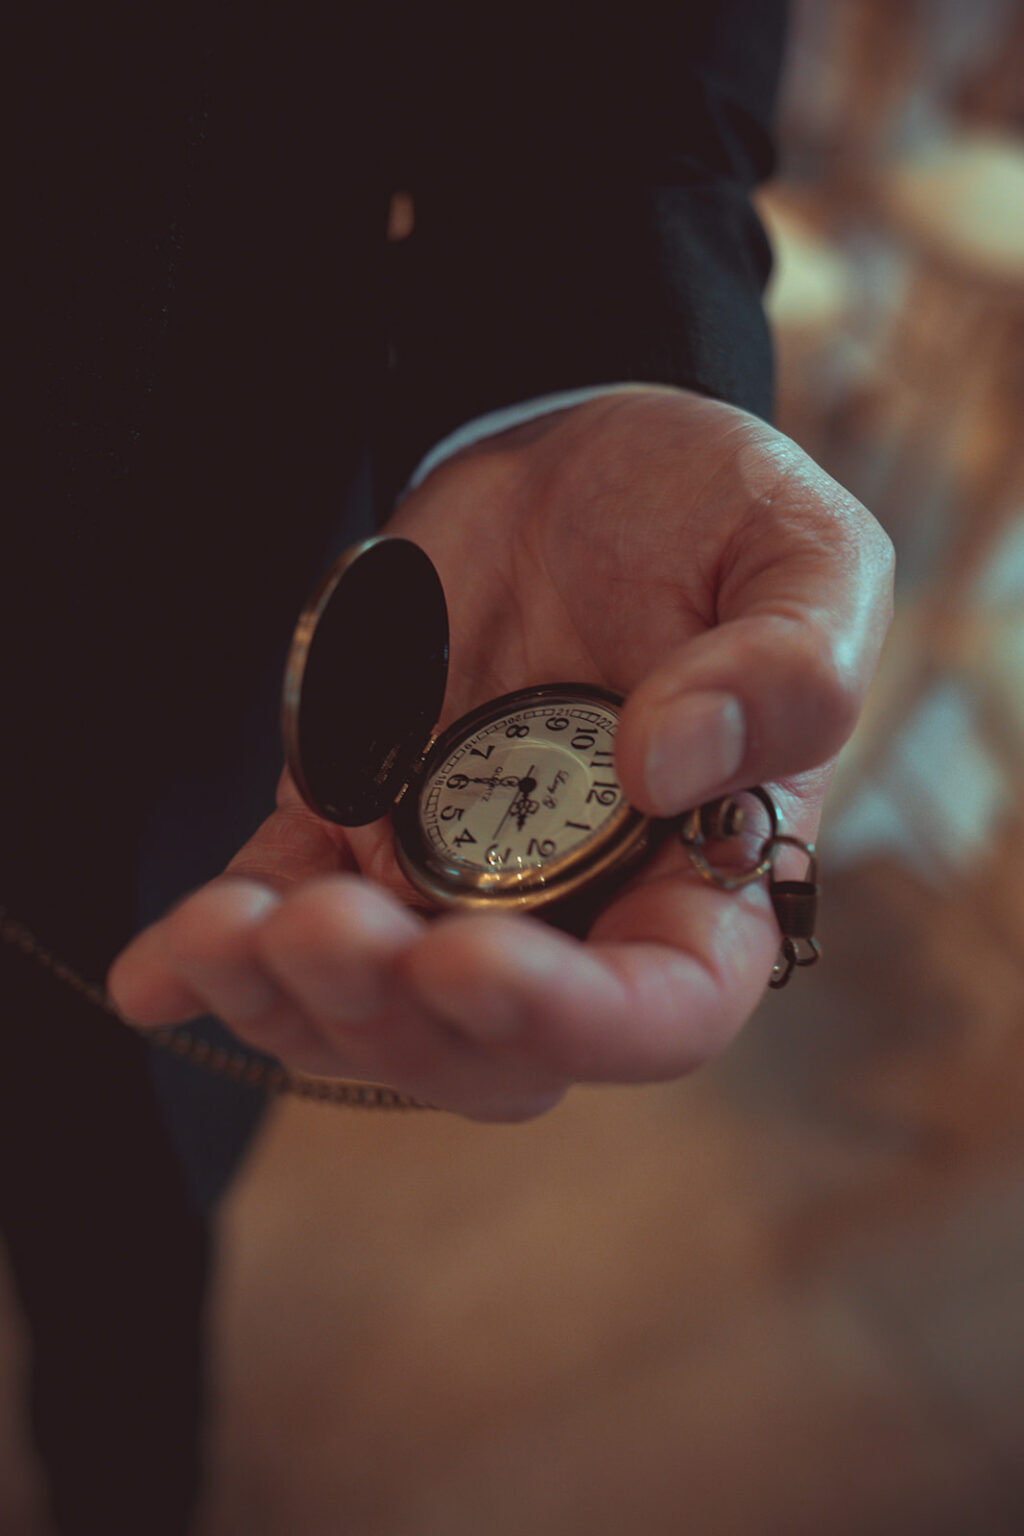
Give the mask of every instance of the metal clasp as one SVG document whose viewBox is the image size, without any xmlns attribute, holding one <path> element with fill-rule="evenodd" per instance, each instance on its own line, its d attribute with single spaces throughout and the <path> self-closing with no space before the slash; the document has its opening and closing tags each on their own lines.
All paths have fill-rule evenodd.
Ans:
<svg viewBox="0 0 1024 1536">
<path fill-rule="evenodd" d="M 772 849 L 779 838 L 777 809 L 769 794 L 760 785 L 741 792 L 757 799 L 768 813 L 770 831 L 761 848 L 757 861 L 748 867 L 734 872 L 717 869 L 712 866 L 705 851 L 708 842 L 739 836 L 746 824 L 746 812 L 736 797 L 728 797 L 708 803 L 685 814 L 681 821 L 679 833 L 693 867 L 704 880 L 725 891 L 739 890 L 768 874 L 772 866 Z"/>
<path fill-rule="evenodd" d="M 781 935 L 781 948 L 769 984 L 775 990 L 785 986 L 795 969 L 811 966 L 821 957 L 815 934 L 819 891 L 817 858 L 813 844 L 779 831 L 778 810 L 765 788 L 756 786 L 741 792 L 758 800 L 768 815 L 769 829 L 754 863 L 736 872 L 713 867 L 705 850 L 709 843 L 739 836 L 747 823 L 744 809 L 735 796 L 710 802 L 685 814 L 678 829 L 691 863 L 702 879 L 725 891 L 737 891 L 768 875 L 769 892 Z M 805 854 L 809 863 L 805 880 L 777 880 L 774 875 L 775 858 L 781 847 L 794 847 Z"/>
<path fill-rule="evenodd" d="M 774 833 L 763 846 L 762 852 L 766 854 L 773 870 L 776 851 L 781 846 L 792 846 L 803 852 L 808 860 L 807 879 L 777 881 L 773 874 L 769 882 L 769 893 L 782 936 L 781 950 L 769 984 L 773 989 L 780 989 L 788 983 L 794 969 L 812 966 L 820 957 L 820 948 L 815 936 L 820 888 L 817 880 L 818 864 L 814 846 L 794 836 Z"/>
</svg>

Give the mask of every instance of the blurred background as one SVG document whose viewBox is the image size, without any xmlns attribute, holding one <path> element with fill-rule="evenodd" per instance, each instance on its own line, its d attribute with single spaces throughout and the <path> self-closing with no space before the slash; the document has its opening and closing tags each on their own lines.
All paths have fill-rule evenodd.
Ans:
<svg viewBox="0 0 1024 1536">
<path fill-rule="evenodd" d="M 778 256 L 769 302 L 780 352 L 778 424 L 874 510 L 895 540 L 901 566 L 897 618 L 870 706 L 837 776 L 822 843 L 824 963 L 771 996 L 727 1057 L 689 1081 L 649 1090 L 577 1090 L 557 1112 L 527 1128 L 478 1128 L 447 1117 L 345 1113 L 294 1102 L 277 1109 L 226 1205 L 211 1328 L 215 1384 L 209 1487 L 198 1536 L 623 1536 L 834 1535 L 1018 1536 L 1024 1528 L 1024 435 L 1024 7 L 1012 0 L 808 0 L 796 6 L 781 117 L 781 173 L 760 201 Z M 23 1341 L 5 1274 L 0 1270 L 0 1532 L 47 1535 L 22 1407 Z"/>
</svg>

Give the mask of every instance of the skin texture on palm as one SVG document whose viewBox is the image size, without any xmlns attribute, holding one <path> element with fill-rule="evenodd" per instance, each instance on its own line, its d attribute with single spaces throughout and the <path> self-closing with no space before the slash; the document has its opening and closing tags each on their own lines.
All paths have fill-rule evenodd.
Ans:
<svg viewBox="0 0 1024 1536">
<path fill-rule="evenodd" d="M 404 500 L 385 530 L 420 543 L 439 570 L 451 614 L 451 663 L 441 728 L 494 695 L 569 679 L 625 694 L 616 758 L 624 794 L 641 811 L 665 815 L 754 782 L 769 786 L 788 832 L 813 840 L 834 757 L 856 720 L 890 617 L 892 564 L 890 543 L 869 514 L 782 435 L 733 407 L 674 389 L 623 390 L 490 439 L 440 466 Z M 446 1108 L 479 1118 L 521 1119 L 550 1108 L 573 1081 L 653 1081 L 686 1072 L 720 1050 L 748 1018 L 765 986 L 779 940 L 764 886 L 726 894 L 696 879 L 678 841 L 668 842 L 613 899 L 582 942 L 527 916 L 426 914 L 396 866 L 388 819 L 348 832 L 314 817 L 284 776 L 277 809 L 224 873 L 129 945 L 110 973 L 111 992 L 126 1015 L 153 1025 L 215 1011 L 244 1039 L 303 1071 L 381 1081 Z"/>
</svg>

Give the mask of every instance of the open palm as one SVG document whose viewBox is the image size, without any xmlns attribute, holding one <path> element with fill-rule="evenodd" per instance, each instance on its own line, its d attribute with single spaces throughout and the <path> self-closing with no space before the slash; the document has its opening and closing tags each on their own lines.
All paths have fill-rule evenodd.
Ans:
<svg viewBox="0 0 1024 1536">
<path fill-rule="evenodd" d="M 626 797 L 643 811 L 665 816 L 754 781 L 771 785 L 789 830 L 813 838 L 832 758 L 853 726 L 888 622 L 891 579 L 889 543 L 869 515 L 783 437 L 739 410 L 680 391 L 649 388 L 609 395 L 494 438 L 437 468 L 402 504 L 386 529 L 421 544 L 440 572 L 451 614 L 451 667 L 441 726 L 500 693 L 550 682 L 596 683 L 628 696 L 618 737 L 618 768 Z M 133 942 L 111 971 L 111 990 L 127 1015 L 153 1025 L 215 1011 L 243 1037 L 301 1070 L 382 1081 L 446 1107 L 486 1118 L 522 1118 L 552 1105 L 573 1080 L 652 1080 L 681 1073 L 720 1049 L 750 1014 L 764 986 L 779 940 L 763 887 L 728 895 L 695 879 L 679 844 L 667 844 L 601 913 L 584 943 L 523 916 L 450 915 L 428 921 L 396 866 L 387 820 L 347 832 L 312 815 L 285 776 L 277 810 L 221 876 Z"/>
</svg>

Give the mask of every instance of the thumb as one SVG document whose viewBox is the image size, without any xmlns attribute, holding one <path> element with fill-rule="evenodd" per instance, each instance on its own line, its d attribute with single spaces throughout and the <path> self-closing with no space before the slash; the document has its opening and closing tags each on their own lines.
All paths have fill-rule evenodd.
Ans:
<svg viewBox="0 0 1024 1536">
<path fill-rule="evenodd" d="M 748 510 L 738 533 L 731 533 L 713 598 L 716 626 L 676 647 L 634 690 L 625 704 L 618 740 L 618 765 L 626 798 L 648 814 L 671 816 L 711 798 L 754 783 L 770 782 L 823 765 L 839 750 L 856 723 L 891 616 L 892 554 L 889 540 L 869 513 L 807 459 L 797 475 L 783 477 L 777 491 Z"/>
</svg>

